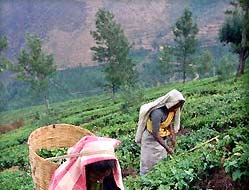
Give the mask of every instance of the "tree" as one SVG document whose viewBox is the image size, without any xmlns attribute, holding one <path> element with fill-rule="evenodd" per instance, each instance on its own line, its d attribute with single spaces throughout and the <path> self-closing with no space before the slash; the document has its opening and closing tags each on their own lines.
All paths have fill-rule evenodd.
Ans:
<svg viewBox="0 0 249 190">
<path fill-rule="evenodd" d="M 233 74 L 234 76 L 235 72 L 236 69 L 234 65 L 235 59 L 231 54 L 227 54 L 225 55 L 220 59 L 217 67 L 217 71 L 218 79 L 220 80 L 224 80 L 229 79 Z"/>
<path fill-rule="evenodd" d="M 7 50 L 8 41 L 7 43 L 7 38 L 5 37 L 0 36 L 0 74 L 6 70 L 7 70 L 9 65 L 9 61 L 3 56 L 2 55 L 3 52 L 6 48 Z M 6 101 L 4 101 L 4 97 L 5 87 L 4 83 L 1 80 L 0 82 L 0 110 L 4 110 L 6 105 Z"/>
<path fill-rule="evenodd" d="M 105 77 L 112 89 L 113 98 L 114 100 L 114 95 L 117 89 L 123 85 L 131 85 L 135 84 L 136 79 L 137 75 L 134 62 L 129 58 L 129 53 L 131 49 L 131 46 L 128 41 L 120 25 L 116 23 L 114 19 L 114 15 L 111 12 L 101 9 L 100 8 L 96 14 L 96 31 L 90 31 L 97 45 L 91 48 L 94 54 L 93 59 L 101 63 L 105 64 L 104 73 L 105 71 Z"/>
<path fill-rule="evenodd" d="M 8 44 L 7 39 L 6 37 L 0 36 L 0 73 L 7 69 L 9 64 L 9 62 L 6 58 L 2 56 L 3 51 L 7 49 Z"/>
<path fill-rule="evenodd" d="M 197 57 L 196 72 L 202 77 L 208 77 L 210 74 L 213 68 L 213 57 L 211 53 L 209 52 L 211 51 L 206 50 L 205 51 L 201 53 L 201 55 Z"/>
<path fill-rule="evenodd" d="M 191 61 L 191 57 L 190 57 L 196 50 L 197 45 L 197 41 L 196 36 L 198 32 L 198 28 L 196 22 L 195 24 L 192 18 L 192 13 L 189 9 L 185 9 L 182 16 L 177 20 L 173 29 L 174 38 L 175 44 L 174 53 L 176 56 L 178 61 L 181 65 L 180 71 L 183 73 L 183 82 L 185 82 L 186 78 L 186 74 L 188 71 L 192 71 Z"/>
<path fill-rule="evenodd" d="M 165 80 L 165 82 L 168 81 L 174 72 L 172 72 L 174 68 L 174 62 L 172 62 L 172 56 L 173 52 L 171 47 L 167 45 L 163 45 L 165 46 L 160 46 L 160 50 L 159 57 L 157 65 L 161 75 L 162 75 Z"/>
<path fill-rule="evenodd" d="M 24 81 L 29 83 L 34 91 L 38 94 L 44 97 L 45 103 L 48 112 L 49 108 L 48 93 L 48 80 L 51 75 L 56 71 L 56 67 L 54 64 L 54 60 L 52 55 L 46 55 L 42 50 L 42 43 L 40 39 L 36 36 L 32 35 L 28 35 L 26 36 L 27 46 L 27 50 L 23 49 L 20 52 L 18 58 L 18 62 L 16 70 L 17 74 L 18 72 L 17 78 Z"/>
<path fill-rule="evenodd" d="M 239 54 L 239 63 L 237 69 L 237 77 L 245 73 L 244 72 L 246 59 L 248 58 L 249 54 L 249 5 L 249 1 L 247 0 L 236 0 L 238 1 L 233 1 L 232 3 L 235 7 L 236 8 L 232 11 L 227 11 L 228 15 L 229 14 L 221 28 L 219 32 L 219 37 L 220 41 L 228 44 L 232 44 L 233 51 L 238 54 Z"/>
</svg>

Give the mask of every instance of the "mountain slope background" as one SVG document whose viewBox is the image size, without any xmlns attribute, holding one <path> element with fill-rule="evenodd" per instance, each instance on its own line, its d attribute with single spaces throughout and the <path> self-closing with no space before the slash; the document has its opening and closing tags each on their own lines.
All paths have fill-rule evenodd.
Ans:
<svg viewBox="0 0 249 190">
<path fill-rule="evenodd" d="M 25 33 L 29 33 L 36 34 L 43 39 L 43 47 L 45 51 L 54 55 L 58 69 L 64 69 L 79 66 L 90 66 L 98 64 L 92 61 L 92 57 L 90 49 L 95 43 L 89 32 L 95 28 L 95 14 L 99 8 L 104 8 L 112 12 L 115 16 L 116 21 L 120 23 L 125 33 L 129 40 L 133 45 L 134 50 L 145 50 L 151 54 L 156 52 L 160 44 L 173 42 L 172 26 L 181 15 L 184 8 L 190 8 L 198 25 L 199 29 L 198 38 L 202 47 L 210 47 L 217 46 L 219 43 L 217 39 L 218 31 L 224 20 L 224 11 L 229 8 L 229 0 L 174 0 L 159 0 L 155 1 L 151 0 L 69 0 L 48 0 L 38 1 L 24 0 L 20 1 L 8 0 L 2 0 L 0 3 L 0 20 L 1 22 L 0 33 L 8 38 L 9 43 L 7 55 L 10 59 L 15 60 L 21 48 L 25 47 Z"/>
</svg>

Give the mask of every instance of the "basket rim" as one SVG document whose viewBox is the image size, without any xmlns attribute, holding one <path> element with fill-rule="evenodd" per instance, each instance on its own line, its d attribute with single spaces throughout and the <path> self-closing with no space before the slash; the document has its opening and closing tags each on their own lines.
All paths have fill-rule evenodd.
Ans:
<svg viewBox="0 0 249 190">
<path fill-rule="evenodd" d="M 35 134 L 42 130 L 49 128 L 60 127 L 58 126 L 65 127 L 71 127 L 81 130 L 86 130 L 84 131 L 89 132 L 89 135 L 95 135 L 87 129 L 86 129 L 82 127 L 70 124 L 60 123 L 56 123 L 58 124 L 53 124 L 41 127 L 38 128 L 33 131 L 29 136 L 27 143 L 29 148 L 29 152 L 31 152 L 39 159 L 43 162 L 49 162 L 49 164 L 53 164 L 55 166 L 60 166 L 61 164 L 53 162 L 54 161 L 47 160 L 44 158 L 38 155 L 35 150 L 30 147 L 31 146 L 30 142 L 34 134 Z"/>
</svg>

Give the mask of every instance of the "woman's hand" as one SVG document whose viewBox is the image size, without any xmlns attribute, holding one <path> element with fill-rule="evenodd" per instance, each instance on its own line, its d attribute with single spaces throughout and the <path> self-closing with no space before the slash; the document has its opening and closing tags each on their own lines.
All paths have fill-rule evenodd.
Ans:
<svg viewBox="0 0 249 190">
<path fill-rule="evenodd" d="M 169 147 L 167 147 L 165 148 L 167 152 L 171 155 L 174 153 L 174 149 Z"/>
<path fill-rule="evenodd" d="M 176 144 L 176 139 L 174 138 L 172 138 L 171 142 L 172 140 L 172 147 L 175 148 Z"/>
</svg>

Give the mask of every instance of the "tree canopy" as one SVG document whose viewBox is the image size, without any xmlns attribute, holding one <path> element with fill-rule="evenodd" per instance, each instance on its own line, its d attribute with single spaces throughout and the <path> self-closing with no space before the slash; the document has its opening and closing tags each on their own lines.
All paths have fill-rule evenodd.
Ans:
<svg viewBox="0 0 249 190">
<path fill-rule="evenodd" d="M 105 64 L 105 77 L 109 84 L 111 85 L 113 94 L 120 86 L 128 84 L 131 85 L 135 83 L 137 76 L 135 68 L 135 64 L 128 55 L 131 49 L 131 46 L 128 41 L 120 25 L 114 19 L 114 15 L 110 12 L 100 8 L 96 14 L 96 31 L 91 31 L 91 34 L 96 42 L 95 46 L 90 49 L 94 52 L 93 59 L 98 62 Z"/>
<path fill-rule="evenodd" d="M 233 51 L 239 55 L 239 63 L 237 69 L 237 76 L 239 76 L 244 73 L 245 63 L 249 55 L 249 5 L 249 1 L 247 0 L 238 0 L 232 2 L 232 5 L 234 5 L 234 10 L 230 11 L 227 11 L 229 14 L 219 32 L 219 37 L 220 41 L 229 44 L 233 45 L 232 46 Z"/>
<path fill-rule="evenodd" d="M 26 82 L 30 83 L 33 90 L 34 88 L 35 92 L 37 92 L 43 94 L 46 102 L 48 101 L 47 97 L 48 79 L 56 70 L 56 66 L 55 66 L 53 57 L 50 53 L 50 55 L 45 54 L 42 50 L 42 43 L 40 39 L 36 36 L 28 35 L 26 36 L 27 44 L 27 49 L 22 49 L 18 57 L 18 62 L 16 70 L 17 74 L 18 72 L 17 78 Z"/>
<path fill-rule="evenodd" d="M 186 78 L 186 74 L 189 69 L 191 70 L 190 64 L 191 65 L 190 59 L 189 59 L 191 54 L 193 54 L 196 50 L 197 45 L 197 41 L 196 36 L 198 32 L 198 28 L 192 17 L 192 12 L 188 9 L 184 9 L 183 15 L 177 20 L 173 29 L 174 38 L 175 44 L 174 53 L 176 56 L 178 61 L 181 65 L 181 70 L 183 74 L 183 82 L 185 82 Z"/>
<path fill-rule="evenodd" d="M 4 56 L 3 58 L 2 54 L 5 49 L 7 49 L 8 44 L 7 39 L 6 37 L 2 36 L 0 36 L 0 73 L 7 69 L 8 65 L 8 61 Z"/>
</svg>

